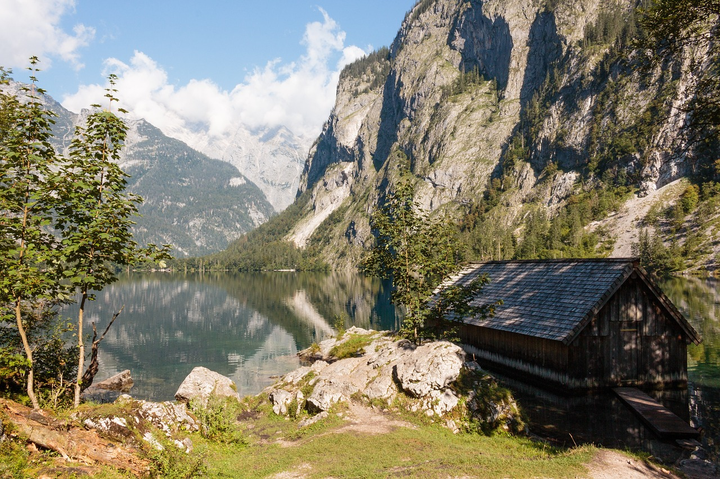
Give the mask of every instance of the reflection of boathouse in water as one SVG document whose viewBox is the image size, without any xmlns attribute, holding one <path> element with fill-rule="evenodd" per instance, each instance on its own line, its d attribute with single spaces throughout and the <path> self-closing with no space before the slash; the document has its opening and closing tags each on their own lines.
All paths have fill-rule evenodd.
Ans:
<svg viewBox="0 0 720 479">
<path fill-rule="evenodd" d="M 466 284 L 476 277 L 487 274 L 490 280 L 476 300 L 480 304 L 503 300 L 492 318 L 482 319 L 467 318 L 460 329 L 461 340 L 478 361 L 533 382 L 570 391 L 601 389 L 618 386 L 683 387 L 687 384 L 687 344 L 700 342 L 700 336 L 634 259 L 573 259 L 569 260 L 503 261 L 470 264 L 453 282 L 457 284 Z"/>
</svg>

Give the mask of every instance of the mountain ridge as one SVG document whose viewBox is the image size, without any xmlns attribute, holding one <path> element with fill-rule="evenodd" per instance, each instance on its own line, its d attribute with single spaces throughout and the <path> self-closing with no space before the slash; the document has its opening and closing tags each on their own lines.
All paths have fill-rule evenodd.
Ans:
<svg viewBox="0 0 720 479">
<path fill-rule="evenodd" d="M 340 79 L 335 107 L 311 149 L 300 184 L 302 212 L 289 229 L 285 238 L 337 268 L 354 268 L 373 238 L 368 216 L 408 168 L 414 178 L 418 205 L 459 223 L 461 240 L 468 245 L 468 259 L 503 259 L 518 257 L 606 256 L 636 243 L 644 227 L 682 248 L 694 234 L 701 237 L 703 257 L 689 258 L 686 267 L 714 267 L 717 247 L 711 231 L 703 231 L 694 209 L 678 213 L 677 206 L 684 187 L 650 209 L 663 210 L 661 222 L 632 217 L 633 235 L 619 235 L 609 218 L 623 216 L 625 202 L 681 181 L 718 181 L 713 172 L 711 150 L 691 141 L 693 132 L 683 109 L 695 86 L 709 66 L 701 51 L 686 50 L 657 64 L 646 60 L 654 54 L 636 42 L 644 35 L 638 24 L 638 1 L 624 0 L 602 5 L 590 0 L 422 0 L 409 12 L 389 50 L 350 66 Z M 708 188 L 703 201 L 715 201 L 712 186 Z"/>
<path fill-rule="evenodd" d="M 140 217 L 136 218 L 133 233 L 138 243 L 173 244 L 173 255 L 180 257 L 207 255 L 224 249 L 231 241 L 263 223 L 274 214 L 274 209 L 261 190 L 229 163 L 207 157 L 179 140 L 167 136 L 144 119 L 125 119 L 128 130 L 119 165 L 129 175 L 127 191 L 142 196 L 145 200 L 139 207 Z M 53 145 L 59 155 L 67 154 L 76 126 L 84 123 L 91 110 L 85 109 L 77 114 L 66 109 L 46 93 L 40 98 L 44 106 L 55 114 L 53 129 Z M 4 92 L 21 97 L 25 95 L 23 84 L 15 82 L 0 86 Z"/>
</svg>

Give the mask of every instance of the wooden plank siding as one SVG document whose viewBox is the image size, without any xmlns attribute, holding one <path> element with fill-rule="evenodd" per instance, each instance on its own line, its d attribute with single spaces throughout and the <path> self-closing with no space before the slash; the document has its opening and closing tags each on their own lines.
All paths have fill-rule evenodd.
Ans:
<svg viewBox="0 0 720 479">
<path fill-rule="evenodd" d="M 460 327 L 460 337 L 466 348 L 480 362 L 544 386 L 553 386 L 568 390 L 602 389 L 620 386 L 685 386 L 687 382 L 687 343 L 700 343 L 701 337 L 632 257 L 600 259 L 538 260 L 493 262 L 471 264 L 450 283 L 459 285 L 466 284 L 474 278 L 488 274 L 490 282 L 473 302 L 477 304 L 502 301 L 492 318 L 465 318 Z"/>
<path fill-rule="evenodd" d="M 564 388 L 580 390 L 597 389 L 631 385 L 636 386 L 659 385 L 686 386 L 687 382 L 687 352 L 682 330 L 673 318 L 666 314 L 653 299 L 653 295 L 644 282 L 636 278 L 630 278 L 611 297 L 576 338 L 567 346 L 561 342 L 468 324 L 462 324 L 460 334 L 469 351 L 482 362 L 489 363 L 504 370 L 512 370 L 526 377 L 533 376 L 540 381 L 550 381 Z"/>
</svg>

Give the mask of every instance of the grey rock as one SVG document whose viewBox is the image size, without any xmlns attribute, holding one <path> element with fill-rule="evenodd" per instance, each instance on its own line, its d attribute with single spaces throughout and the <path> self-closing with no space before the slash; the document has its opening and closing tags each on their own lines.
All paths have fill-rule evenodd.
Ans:
<svg viewBox="0 0 720 479">
<path fill-rule="evenodd" d="M 349 400 L 350 394 L 345 394 L 349 391 L 347 385 L 339 381 L 328 379 L 321 379 L 315 386 L 312 393 L 307 400 L 307 408 L 309 412 L 314 413 L 328 411 L 334 404 Z"/>
<path fill-rule="evenodd" d="M 276 389 L 271 393 L 269 397 L 273 405 L 273 412 L 277 415 L 286 415 L 288 412 L 288 405 L 292 402 L 293 398 L 293 394 L 289 392 L 282 389 Z"/>
<path fill-rule="evenodd" d="M 182 383 L 175 395 L 175 399 L 180 402 L 188 403 L 193 401 L 203 407 L 207 406 L 208 401 L 211 395 L 220 397 L 224 397 L 240 399 L 234 382 L 230 379 L 220 374 L 203 367 L 195 367 Z"/>
<path fill-rule="evenodd" d="M 465 360 L 465 353 L 460 347 L 448 342 L 436 342 L 421 346 L 414 350 L 411 355 L 407 356 L 397 364 L 396 369 L 397 379 L 403 391 L 414 397 L 422 397 L 430 395 L 433 390 L 439 391 L 444 389 L 459 376 L 462 367 Z"/>
<path fill-rule="evenodd" d="M 125 370 L 111 377 L 99 382 L 92 384 L 81 393 L 81 398 L 86 401 L 92 401 L 98 403 L 109 403 L 114 401 L 122 394 L 130 391 L 134 384 L 130 370 Z"/>
<path fill-rule="evenodd" d="M 324 411 L 310 418 L 308 418 L 300 422 L 299 425 L 300 428 L 306 427 L 316 423 L 323 419 L 327 418 L 329 414 L 329 413 Z"/>
</svg>

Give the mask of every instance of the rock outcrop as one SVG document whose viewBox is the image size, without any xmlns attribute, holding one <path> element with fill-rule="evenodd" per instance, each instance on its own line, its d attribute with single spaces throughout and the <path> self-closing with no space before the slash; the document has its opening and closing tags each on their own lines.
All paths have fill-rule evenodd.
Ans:
<svg viewBox="0 0 720 479">
<path fill-rule="evenodd" d="M 113 402 L 122 394 L 130 391 L 134 384 L 130 370 L 125 370 L 100 382 L 94 383 L 82 392 L 81 396 L 83 400 L 96 402 L 100 403 Z"/>
<path fill-rule="evenodd" d="M 274 386 L 266 390 L 276 414 L 298 416 L 304 409 L 312 415 L 329 412 L 337 403 L 360 401 L 392 407 L 400 407 L 437 418 L 453 429 L 478 427 L 484 430 L 500 429 L 518 431 L 523 425 L 518 408 L 509 393 L 493 394 L 495 401 L 485 400 L 488 391 L 500 391 L 495 381 L 475 363 L 467 361 L 464 351 L 458 346 L 448 342 L 434 342 L 417 346 L 406 340 L 398 340 L 383 333 L 352 327 L 340 339 L 334 338 L 325 340 L 316 347 L 300 352 L 301 357 L 308 361 L 313 361 L 312 365 L 302 367 L 286 375 Z M 333 354 L 348 341 L 365 345 L 354 355 L 338 360 Z"/>
<path fill-rule="evenodd" d="M 625 184 L 636 187 L 641 195 L 688 175 L 715 158 L 699 158 L 689 145 L 686 115 L 680 114 L 698 79 L 690 65 L 708 68 L 701 58 L 679 58 L 665 66 L 643 68 L 644 51 L 633 50 L 627 37 L 636 25 L 635 0 L 606 3 L 589 0 L 438 0 L 418 2 L 407 16 L 389 50 L 372 55 L 351 66 L 341 75 L 335 106 L 308 157 L 299 190 L 311 198 L 287 239 L 302 247 L 315 232 L 322 232 L 321 258 L 337 267 L 353 267 L 373 238 L 368 215 L 398 180 L 401 169 L 409 168 L 416 181 L 416 201 L 426 209 L 464 216 L 479 204 L 481 212 L 489 208 L 485 193 L 503 191 L 502 199 L 487 213 L 494 228 L 520 242 L 525 232 L 525 219 L 538 209 L 551 218 L 572 198 L 604 185 Z M 507 259 L 510 254 L 491 247 L 481 253 L 487 259 Z M 602 238 L 610 242 L 619 239 L 608 233 Z M 610 24 L 619 32 L 606 35 Z"/>
<path fill-rule="evenodd" d="M 240 399 L 234 382 L 228 378 L 204 367 L 195 367 L 182 383 L 175 394 L 175 399 L 180 402 L 187 403 L 193 402 L 202 407 L 206 406 L 211 396 L 226 397 Z"/>
</svg>

